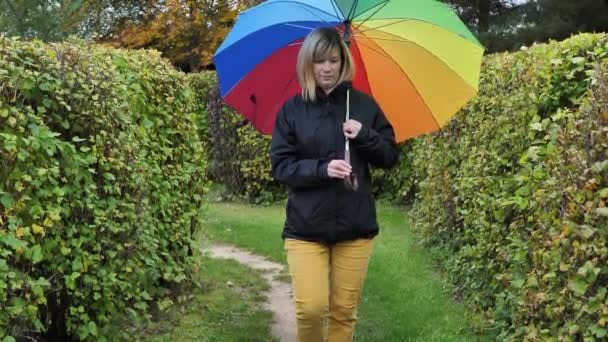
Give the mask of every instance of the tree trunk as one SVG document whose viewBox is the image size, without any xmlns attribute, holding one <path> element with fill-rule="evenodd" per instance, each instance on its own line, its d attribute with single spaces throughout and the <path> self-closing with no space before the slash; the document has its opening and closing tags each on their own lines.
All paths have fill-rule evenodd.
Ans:
<svg viewBox="0 0 608 342">
<path fill-rule="evenodd" d="M 490 14 L 490 0 L 478 0 L 477 2 L 478 22 L 478 28 L 479 32 L 487 32 L 489 28 Z"/>
<path fill-rule="evenodd" d="M 70 341 L 67 331 L 67 326 L 66 322 L 68 303 L 69 299 L 68 298 L 67 290 L 63 287 L 60 291 L 47 294 L 48 311 L 49 309 L 47 320 L 49 320 L 50 325 L 48 328 L 46 335 L 47 341 Z"/>
</svg>

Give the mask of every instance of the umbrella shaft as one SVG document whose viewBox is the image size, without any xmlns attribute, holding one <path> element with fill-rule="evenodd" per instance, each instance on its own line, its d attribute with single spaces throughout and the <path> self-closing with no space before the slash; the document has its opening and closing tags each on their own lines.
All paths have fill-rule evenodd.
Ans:
<svg viewBox="0 0 608 342">
<path fill-rule="evenodd" d="M 346 98 L 346 108 L 345 121 L 348 121 L 350 118 L 350 89 L 347 89 Z M 345 141 L 346 139 L 346 145 L 345 147 L 348 152 L 349 148 L 349 140 L 346 136 Z"/>
<path fill-rule="evenodd" d="M 345 121 L 348 121 L 350 118 L 350 89 L 347 89 L 346 100 L 346 110 Z M 345 152 L 348 159 L 345 160 L 350 163 L 349 143 L 349 140 L 346 136 L 345 141 Z"/>
<path fill-rule="evenodd" d="M 345 26 L 343 38 L 346 45 L 350 48 L 351 30 L 351 24 L 350 20 L 343 21 Z"/>
</svg>

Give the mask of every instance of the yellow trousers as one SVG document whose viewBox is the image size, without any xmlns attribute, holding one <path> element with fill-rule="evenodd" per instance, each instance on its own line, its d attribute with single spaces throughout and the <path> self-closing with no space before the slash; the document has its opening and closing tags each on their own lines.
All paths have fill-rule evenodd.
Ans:
<svg viewBox="0 0 608 342">
<path fill-rule="evenodd" d="M 285 248 L 293 285 L 297 325 L 297 342 L 351 342 L 357 317 L 357 309 L 373 245 L 373 239 L 362 239 L 343 242 L 330 246 L 318 243 L 291 239 L 285 239 Z"/>
</svg>

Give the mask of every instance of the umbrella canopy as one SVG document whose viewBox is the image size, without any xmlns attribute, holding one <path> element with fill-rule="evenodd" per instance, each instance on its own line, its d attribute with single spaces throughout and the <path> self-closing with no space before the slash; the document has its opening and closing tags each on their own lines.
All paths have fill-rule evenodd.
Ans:
<svg viewBox="0 0 608 342">
<path fill-rule="evenodd" d="M 243 114 L 262 133 L 271 133 L 276 115 L 284 101 L 301 91 L 296 74 L 296 62 L 299 49 L 306 35 L 315 28 L 330 26 L 348 34 L 349 46 L 354 59 L 356 75 L 352 86 L 374 97 L 395 129 L 397 142 L 439 129 L 477 93 L 481 62 L 484 49 L 449 6 L 434 0 L 269 0 L 240 14 L 234 26 L 214 55 L 214 60 L 218 74 L 221 94 L 227 104 Z"/>
</svg>

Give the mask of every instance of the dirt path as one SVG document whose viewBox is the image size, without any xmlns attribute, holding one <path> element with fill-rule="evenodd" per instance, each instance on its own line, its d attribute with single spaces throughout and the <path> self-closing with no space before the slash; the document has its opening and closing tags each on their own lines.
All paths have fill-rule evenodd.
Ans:
<svg viewBox="0 0 608 342">
<path fill-rule="evenodd" d="M 208 251 L 213 258 L 233 259 L 252 268 L 263 271 L 263 276 L 270 285 L 271 288 L 267 294 L 267 301 L 265 307 L 273 313 L 273 324 L 272 329 L 273 335 L 279 338 L 281 342 L 294 342 L 296 338 L 295 313 L 292 298 L 292 293 L 291 284 L 282 281 L 276 280 L 276 276 L 280 274 L 285 266 L 268 260 L 263 257 L 244 251 L 232 246 L 222 245 L 214 245 L 204 249 Z"/>
</svg>

